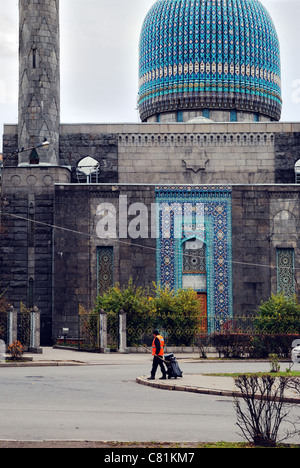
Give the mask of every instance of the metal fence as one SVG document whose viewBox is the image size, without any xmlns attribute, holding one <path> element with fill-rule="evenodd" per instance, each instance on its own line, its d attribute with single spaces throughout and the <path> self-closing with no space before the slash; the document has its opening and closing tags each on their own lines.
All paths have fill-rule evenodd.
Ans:
<svg viewBox="0 0 300 468">
<path fill-rule="evenodd" d="M 259 333 L 255 327 L 256 316 L 237 316 L 232 319 L 225 321 L 215 319 L 207 320 L 207 318 L 199 320 L 194 326 L 174 323 L 171 325 L 163 321 L 161 316 L 155 326 L 164 338 L 166 347 L 174 347 L 197 350 L 204 357 L 208 349 L 214 349 L 221 357 L 230 358 L 240 358 L 246 356 L 256 358 L 267 357 L 274 352 L 280 356 L 287 357 L 290 352 L 293 341 L 299 338 L 300 334 L 290 333 L 275 334 Z M 145 323 L 127 323 L 126 314 L 122 313 L 118 316 L 114 314 L 106 314 L 103 310 L 100 315 L 94 314 L 85 314 L 79 317 L 79 338 L 73 345 L 77 343 L 80 349 L 95 350 L 117 350 L 150 347 L 153 340 L 153 322 Z"/>
<path fill-rule="evenodd" d="M 22 344 L 25 349 L 39 348 L 40 344 L 40 314 L 38 309 L 31 310 L 22 307 L 18 310 L 12 308 L 8 311 L 0 311 L 0 339 L 7 345 L 11 345 L 13 342 L 18 341 Z"/>
<path fill-rule="evenodd" d="M 9 327 L 8 320 L 8 313 L 6 312 L 0 312 L 0 340 L 5 341 L 3 342 L 8 343 L 8 331 Z"/>
<path fill-rule="evenodd" d="M 221 334 L 225 333 L 254 334 L 254 324 L 255 316 L 239 316 L 228 321 L 224 321 L 214 318 L 209 319 L 205 318 L 201 318 L 192 324 L 187 321 L 182 323 L 178 323 L 165 316 L 158 316 L 155 320 L 143 321 L 143 323 L 126 323 L 125 333 L 126 335 L 126 346 L 131 347 L 150 346 L 153 340 L 153 329 L 157 328 L 165 340 L 166 346 L 193 347 L 198 347 L 203 342 L 204 336 L 206 341 L 217 333 Z M 101 314 L 91 313 L 87 313 L 79 314 L 78 329 L 78 339 L 74 340 L 69 340 L 69 344 L 77 345 L 82 349 L 96 350 L 101 348 L 101 339 L 107 348 L 112 349 L 119 349 L 122 334 L 120 332 L 120 315 L 112 314 L 106 314 L 103 310 L 102 317 L 105 317 L 105 327 L 103 333 L 105 333 L 105 340 L 101 334 Z"/>
<path fill-rule="evenodd" d="M 118 317 L 113 317 L 110 315 L 104 314 L 102 315 L 105 319 L 105 324 L 103 328 L 102 322 L 101 314 L 89 313 L 80 313 L 78 321 L 78 340 L 74 339 L 68 340 L 68 344 L 72 346 L 87 350 L 99 350 L 104 347 L 113 350 L 119 349 L 120 345 L 120 325 Z M 104 333 L 106 337 L 102 337 Z"/>
<path fill-rule="evenodd" d="M 157 321 L 157 325 L 155 326 L 164 338 L 167 346 L 190 347 L 198 347 L 204 339 L 208 344 L 211 340 L 211 338 L 217 334 L 245 334 L 252 335 L 255 331 L 255 316 L 236 316 L 235 318 L 226 321 L 214 318 L 200 317 L 195 324 L 184 323 L 178 324 L 174 321 L 169 324 L 165 317 L 160 317 Z M 127 341 L 131 346 L 150 345 L 153 339 L 153 325 L 143 326 L 129 324 L 127 328 Z"/>
<path fill-rule="evenodd" d="M 100 347 L 100 329 L 99 327 L 100 319 L 99 315 L 95 314 L 79 314 L 79 328 L 78 339 L 77 344 L 75 340 L 74 345 L 78 344 L 79 349 L 94 350 L 98 350 Z"/>
</svg>

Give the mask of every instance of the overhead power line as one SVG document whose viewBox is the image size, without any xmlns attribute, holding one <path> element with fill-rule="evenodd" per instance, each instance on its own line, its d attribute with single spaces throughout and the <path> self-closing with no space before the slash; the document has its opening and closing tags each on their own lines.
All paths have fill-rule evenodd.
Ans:
<svg viewBox="0 0 300 468">
<path fill-rule="evenodd" d="M 92 239 L 101 239 L 95 234 L 88 233 L 81 231 L 40 221 L 31 219 L 26 217 L 10 213 L 6 213 L 0 212 L 0 215 L 4 215 L 42 226 L 66 232 L 77 235 L 83 236 Z M 105 239 L 107 240 L 111 240 L 112 242 L 131 247 L 136 247 L 147 250 L 155 252 L 155 253 L 160 250 L 155 247 L 149 246 L 135 242 L 134 243 L 116 238 L 111 239 Z M 273 269 L 277 269 L 277 265 L 273 265 L 253 262 L 245 262 L 241 261 L 225 260 L 225 262 L 230 263 L 234 265 L 238 265 L 252 267 Z M 185 254 L 186 257 L 195 257 L 195 255 L 191 255 Z M 300 268 L 294 267 L 294 270 L 300 270 Z"/>
</svg>

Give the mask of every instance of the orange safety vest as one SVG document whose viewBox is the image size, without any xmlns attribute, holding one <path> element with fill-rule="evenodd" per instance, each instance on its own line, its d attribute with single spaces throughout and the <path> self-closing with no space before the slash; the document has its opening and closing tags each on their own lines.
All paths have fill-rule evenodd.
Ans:
<svg viewBox="0 0 300 468">
<path fill-rule="evenodd" d="M 160 353 L 159 352 L 158 356 L 163 356 L 164 354 L 164 339 L 161 335 L 157 335 L 154 339 L 152 345 L 152 355 L 156 355 L 156 347 L 155 342 L 156 338 L 158 338 L 160 342 L 160 348 L 161 346 Z"/>
</svg>

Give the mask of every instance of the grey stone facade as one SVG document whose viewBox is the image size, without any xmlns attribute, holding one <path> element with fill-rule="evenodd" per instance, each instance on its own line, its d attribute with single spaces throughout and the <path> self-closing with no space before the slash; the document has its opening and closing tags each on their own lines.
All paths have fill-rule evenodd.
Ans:
<svg viewBox="0 0 300 468">
<path fill-rule="evenodd" d="M 232 198 L 232 231 L 233 253 L 233 290 L 234 310 L 237 315 L 254 314 L 259 304 L 269 298 L 271 294 L 277 294 L 277 275 L 276 248 L 292 248 L 295 252 L 295 280 L 298 285 L 300 280 L 299 267 L 300 242 L 298 234 L 300 227 L 300 194 L 299 187 L 295 185 L 242 185 L 233 187 Z"/>
<path fill-rule="evenodd" d="M 300 123 L 268 123 L 260 123 L 160 124 L 116 124 L 82 125 L 60 125 L 59 165 L 70 167 L 72 174 L 72 182 L 76 183 L 76 165 L 87 155 L 100 162 L 100 182 L 139 183 L 158 184 L 162 183 L 197 184 L 229 183 L 234 184 L 291 183 L 295 182 L 295 164 L 300 158 Z M 17 126 L 6 126 L 4 138 L 4 156 L 8 156 L 17 146 Z"/>
<path fill-rule="evenodd" d="M 151 287 L 156 275 L 155 249 L 156 243 L 155 239 L 133 239 L 129 238 L 101 239 L 97 236 L 97 207 L 102 203 L 110 203 L 115 207 L 117 218 L 117 232 L 119 232 L 119 222 L 125 212 L 120 212 L 120 197 L 128 197 L 126 202 L 128 207 L 136 202 L 143 203 L 147 206 L 150 213 L 151 203 L 155 203 L 154 187 L 143 185 L 138 186 L 132 185 L 77 185 L 72 184 L 68 185 L 57 185 L 55 189 L 55 206 L 54 225 L 61 227 L 54 230 L 54 313 L 53 318 L 54 336 L 58 336 L 62 328 L 66 326 L 73 334 L 77 333 L 79 304 L 91 310 L 98 293 L 97 278 L 97 248 L 105 246 L 113 247 L 114 254 L 114 282 L 124 285 L 131 276 L 138 285 L 145 285 Z M 149 233 L 151 228 L 149 216 Z"/>
<path fill-rule="evenodd" d="M 34 304 L 41 310 L 42 342 L 50 336 L 58 337 L 63 326 L 76 330 L 79 303 L 90 309 L 97 294 L 97 247 L 108 245 L 114 248 L 114 281 L 124 284 L 131 275 L 139 284 L 149 284 L 156 279 L 155 239 L 117 239 L 113 241 L 100 240 L 96 235 L 96 210 L 99 203 L 108 202 L 114 204 L 119 219 L 118 205 L 119 195 L 127 195 L 129 205 L 135 201 L 150 205 L 155 202 L 155 184 L 232 184 L 233 300 L 235 313 L 253 313 L 258 304 L 276 290 L 276 246 L 295 248 L 295 261 L 298 262 L 299 188 L 294 183 L 294 166 L 299 157 L 299 124 L 266 123 L 262 124 L 238 123 L 188 124 L 145 124 L 61 125 L 59 163 L 58 167 L 17 167 L 17 160 L 12 158 L 4 171 L 3 181 L 6 212 L 22 218 L 6 218 L 8 234 L 3 243 L 2 276 L 3 285 L 8 286 L 9 298 L 16 307 L 19 301 L 30 302 L 30 283 L 34 293 Z M 100 162 L 100 185 L 77 184 L 76 165 L 87 155 Z M 6 126 L 4 138 L 4 151 L 7 156 L 18 143 L 17 126 Z M 34 241 L 30 243 L 30 216 L 46 225 L 35 224 Z M 52 229 L 49 225 L 56 225 L 59 229 Z M 256 265 L 267 265 L 263 268 Z"/>
<path fill-rule="evenodd" d="M 60 167 L 6 167 L 2 173 L 3 194 L 2 199 L 2 215 L 1 222 L 2 226 L 1 271 L 1 285 L 4 291 L 8 287 L 6 294 L 10 303 L 19 309 L 21 301 L 28 307 L 32 308 L 36 305 L 41 311 L 41 329 L 42 343 L 50 343 L 52 339 L 52 326 L 53 268 L 52 264 L 54 208 L 54 183 L 64 183 L 70 181 L 70 174 L 68 170 Z"/>
</svg>

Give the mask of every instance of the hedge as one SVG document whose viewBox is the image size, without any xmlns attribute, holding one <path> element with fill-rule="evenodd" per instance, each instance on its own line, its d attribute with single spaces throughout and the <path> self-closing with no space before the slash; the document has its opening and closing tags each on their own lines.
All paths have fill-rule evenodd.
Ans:
<svg viewBox="0 0 300 468">
<path fill-rule="evenodd" d="M 217 333 L 211 337 L 211 345 L 215 347 L 219 353 L 220 357 L 229 358 L 237 358 L 239 359 L 244 357 L 255 358 L 268 358 L 270 354 L 276 354 L 280 357 L 290 359 L 291 355 L 292 345 L 294 341 L 300 338 L 300 334 L 254 334 L 232 333 Z"/>
</svg>

